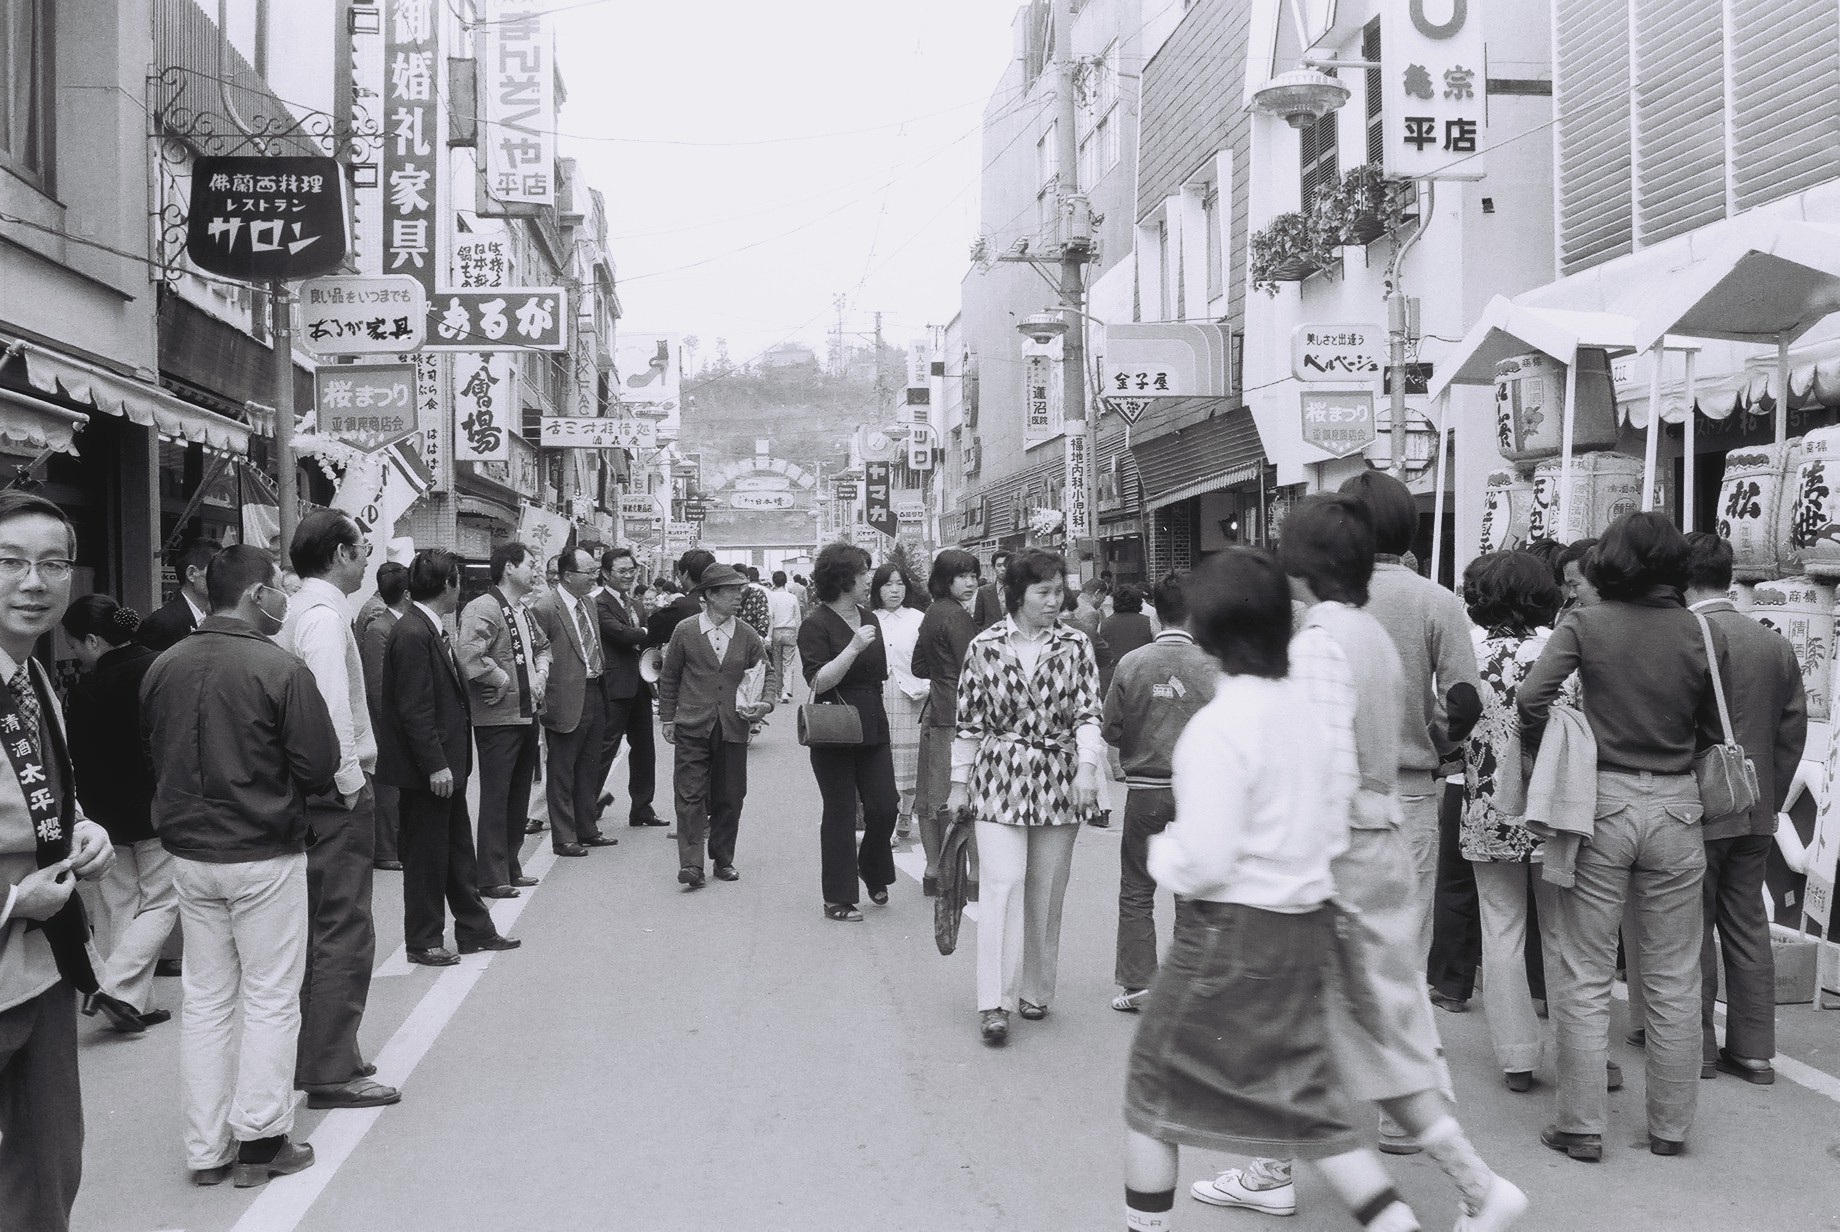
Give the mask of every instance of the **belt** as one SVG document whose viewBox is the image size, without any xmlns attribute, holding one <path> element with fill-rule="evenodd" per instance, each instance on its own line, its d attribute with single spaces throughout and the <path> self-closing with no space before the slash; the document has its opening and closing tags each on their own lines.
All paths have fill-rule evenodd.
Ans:
<svg viewBox="0 0 1840 1232">
<path fill-rule="evenodd" d="M 1018 744 L 1044 752 L 1072 755 L 1076 753 L 1077 747 L 1074 743 L 1064 741 L 1052 742 L 1006 733 L 991 733 L 987 738 L 994 740 Z"/>
</svg>

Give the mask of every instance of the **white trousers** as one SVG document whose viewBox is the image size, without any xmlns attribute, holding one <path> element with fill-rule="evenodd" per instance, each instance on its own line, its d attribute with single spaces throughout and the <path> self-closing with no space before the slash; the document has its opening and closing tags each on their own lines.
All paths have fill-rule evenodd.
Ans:
<svg viewBox="0 0 1840 1232">
<path fill-rule="evenodd" d="M 976 826 L 978 858 L 977 1008 L 1016 1010 L 1021 999 L 1046 1007 L 1054 996 L 1063 903 L 1079 826 L 1075 824 L 1029 827 L 979 821 Z"/>
<path fill-rule="evenodd" d="M 1431 944 L 1438 879 L 1437 871 L 1440 840 L 1440 808 L 1444 787 L 1443 781 L 1438 781 L 1433 794 L 1422 796 L 1402 795 L 1398 797 L 1401 817 L 1400 830 L 1412 859 L 1413 875 L 1411 906 L 1417 918 L 1417 936 L 1412 941 L 1411 956 L 1418 970 L 1423 973 L 1427 969 Z"/>
<path fill-rule="evenodd" d="M 1534 901 L 1543 928 L 1556 917 L 1558 888 L 1543 879 L 1539 864 L 1471 862 L 1478 893 L 1482 945 L 1483 1003 L 1497 1063 L 1504 1072 L 1528 1072 L 1537 1068 L 1541 1056 L 1542 1030 L 1533 1006 L 1524 950 L 1528 924 L 1528 886 L 1530 870 Z"/>
<path fill-rule="evenodd" d="M 242 863 L 209 863 L 177 858 L 175 880 L 186 937 L 181 1044 L 181 1080 L 188 1166 L 194 1170 L 218 1167 L 235 1159 L 235 1143 L 288 1134 L 293 1124 L 293 1080 L 300 1020 L 300 995 L 308 947 L 307 856 L 300 854 Z M 235 1037 L 240 1014 L 240 1049 Z"/>
<path fill-rule="evenodd" d="M 115 862 L 100 880 L 99 891 L 106 909 L 109 926 L 107 960 L 100 981 L 102 989 L 143 1013 L 149 1011 L 155 966 L 178 920 L 179 906 L 174 881 L 174 860 L 156 838 L 133 844 L 115 845 Z"/>
</svg>

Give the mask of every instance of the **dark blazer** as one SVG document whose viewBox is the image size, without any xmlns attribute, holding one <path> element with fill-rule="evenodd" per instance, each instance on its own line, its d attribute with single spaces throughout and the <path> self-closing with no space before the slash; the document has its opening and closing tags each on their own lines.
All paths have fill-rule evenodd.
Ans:
<svg viewBox="0 0 1840 1232">
<path fill-rule="evenodd" d="M 1783 804 L 1804 751 L 1807 733 L 1807 709 L 1802 675 L 1795 650 L 1787 638 L 1737 610 L 1728 600 L 1718 599 L 1697 608 L 1717 632 L 1724 633 L 1731 689 L 1727 699 L 1735 736 L 1753 763 L 1758 780 L 1759 800 L 1748 815 L 1704 819 L 1702 833 L 1707 840 L 1775 833 L 1777 812 Z"/>
<path fill-rule="evenodd" d="M 157 653 L 168 649 L 190 633 L 198 624 L 185 597 L 182 593 L 149 616 L 140 624 L 136 637 L 139 642 Z"/>
<path fill-rule="evenodd" d="M 1007 614 L 1000 585 L 993 582 L 981 586 L 976 593 L 973 614 L 979 632 L 1002 620 Z"/>
<path fill-rule="evenodd" d="M 877 638 L 854 659 L 840 684 L 830 693 L 811 699 L 815 702 L 839 699 L 858 708 L 865 746 L 883 744 L 891 740 L 882 694 L 888 674 L 886 647 L 878 620 L 869 608 L 858 608 L 862 621 L 877 628 Z M 855 636 L 856 630 L 826 604 L 817 604 L 799 627 L 797 646 L 805 680 L 811 684 L 819 670 L 843 653 Z"/>
<path fill-rule="evenodd" d="M 910 669 L 917 678 L 929 680 L 931 684 L 927 722 L 928 726 L 955 727 L 957 687 L 968 645 L 979 630 L 972 616 L 961 603 L 948 597 L 935 600 L 927 609 L 917 636 Z"/>
<path fill-rule="evenodd" d="M 71 687 L 66 708 L 66 729 L 74 773 L 76 793 L 86 815 L 103 826 L 115 844 L 132 844 L 153 839 L 152 806 L 155 779 L 147 758 L 131 754 L 141 746 L 140 693 L 142 682 L 159 653 L 143 645 L 130 643 L 103 654 L 95 667 Z"/>
<path fill-rule="evenodd" d="M 678 621 L 664 654 L 659 683 L 659 721 L 675 725 L 679 736 L 697 737 L 709 733 L 719 721 L 725 743 L 747 744 L 751 724 L 738 716 L 735 695 L 745 672 L 761 662 L 768 664 L 761 699 L 772 703 L 780 694 L 779 670 L 774 656 L 768 654 L 765 641 L 746 621 L 736 616 L 725 657 L 718 663 L 712 646 L 697 620 Z"/>
<path fill-rule="evenodd" d="M 411 606 L 393 628 L 383 661 L 382 720 L 376 732 L 379 747 L 377 777 L 383 783 L 401 788 L 428 791 L 430 776 L 446 768 L 454 773 L 456 791 L 463 790 L 464 780 L 471 771 L 473 742 L 468 698 L 457 661 L 442 638 L 442 632 L 419 607 Z"/>
<path fill-rule="evenodd" d="M 614 699 L 633 698 L 649 688 L 639 674 L 639 658 L 649 639 L 646 619 L 638 603 L 629 596 L 624 597 L 608 588 L 596 595 L 596 605 L 605 661 L 603 686 L 607 697 Z"/>
<path fill-rule="evenodd" d="M 651 614 L 647 622 L 648 636 L 648 645 L 663 647 L 668 644 L 677 624 L 687 618 L 698 616 L 702 610 L 698 601 L 689 595 L 678 595 L 668 604 Z"/>
<path fill-rule="evenodd" d="M 382 684 L 383 660 L 390 636 L 400 617 L 374 595 L 362 606 L 353 624 L 360 655 L 373 730 L 380 726 L 382 713 Z"/>
</svg>

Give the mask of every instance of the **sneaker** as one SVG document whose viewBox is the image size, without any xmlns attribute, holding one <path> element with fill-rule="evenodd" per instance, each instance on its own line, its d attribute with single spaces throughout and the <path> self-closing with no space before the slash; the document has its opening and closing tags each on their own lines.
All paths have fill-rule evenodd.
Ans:
<svg viewBox="0 0 1840 1232">
<path fill-rule="evenodd" d="M 1414 1155 L 1422 1152 L 1422 1146 L 1400 1125 L 1389 1116 L 1382 1114 L 1380 1118 L 1378 1149 L 1384 1154 L 1395 1155 Z"/>
<path fill-rule="evenodd" d="M 1455 1232 L 1501 1232 L 1512 1225 L 1528 1208 L 1528 1199 L 1518 1187 L 1496 1174 L 1482 1205 L 1474 1210 L 1461 1209 L 1454 1227 Z"/>
<path fill-rule="evenodd" d="M 1213 1206 L 1246 1209 L 1275 1216 L 1290 1216 L 1296 1213 L 1296 1196 L 1294 1184 L 1288 1180 L 1281 1180 L 1264 1173 L 1256 1164 L 1247 1168 L 1226 1170 L 1211 1181 L 1196 1181 L 1189 1191 L 1194 1199 Z"/>
</svg>

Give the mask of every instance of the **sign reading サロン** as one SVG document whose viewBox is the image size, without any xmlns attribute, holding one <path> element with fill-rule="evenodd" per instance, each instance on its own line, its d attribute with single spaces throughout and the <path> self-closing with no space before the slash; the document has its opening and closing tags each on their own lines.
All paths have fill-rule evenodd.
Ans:
<svg viewBox="0 0 1840 1232">
<path fill-rule="evenodd" d="M 341 267 L 347 250 L 348 202 L 344 172 L 337 159 L 322 157 L 203 156 L 193 163 L 187 230 L 187 255 L 201 270 L 248 282 L 301 279 L 329 273 Z"/>
</svg>

